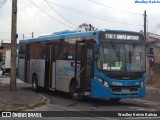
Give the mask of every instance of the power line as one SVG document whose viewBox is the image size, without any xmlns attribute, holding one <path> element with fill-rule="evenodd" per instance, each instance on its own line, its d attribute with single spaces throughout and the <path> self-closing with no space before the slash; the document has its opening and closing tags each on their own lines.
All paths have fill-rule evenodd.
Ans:
<svg viewBox="0 0 160 120">
<path fill-rule="evenodd" d="M 48 4 L 48 7 L 49 5 L 51 9 L 55 12 L 62 18 L 69 23 L 77 27 L 79 27 L 77 25 L 71 22 L 64 17 L 59 13 L 58 12 L 58 11 L 51 6 L 47 0 L 43 0 Z"/>
<path fill-rule="evenodd" d="M 0 9 L 2 7 L 7 0 L 1 0 L 0 3 Z"/>
<path fill-rule="evenodd" d="M 4 33 L 0 32 L 0 39 L 5 39 L 3 40 L 10 39 L 11 39 L 10 33 L 11 34 L 10 32 L 2 32 Z M 18 35 L 18 39 L 23 39 L 23 36 L 26 38 L 24 39 L 28 38 L 32 38 L 32 33 L 17 33 Z"/>
<path fill-rule="evenodd" d="M 76 29 L 75 28 L 65 24 L 65 23 L 62 22 L 52 16 L 42 9 L 40 7 L 30 0 L 27 0 L 30 2 L 40 10 L 48 16 L 55 20 L 56 21 L 68 27 L 72 28 Z"/>
<path fill-rule="evenodd" d="M 114 8 L 103 4 L 92 0 L 87 0 L 89 1 L 102 6 L 107 8 L 114 9 Z M 142 17 L 142 14 L 138 13 L 131 12 L 124 10 L 117 10 L 119 11 L 131 14 L 141 15 Z"/>
<path fill-rule="evenodd" d="M 99 17 L 88 14 L 80 12 L 81 11 L 74 10 L 72 9 L 58 4 L 50 1 L 47 2 L 51 2 L 49 3 L 53 4 L 60 7 L 64 9 L 71 10 L 69 11 L 75 12 L 79 14 L 83 15 L 94 18 L 105 21 L 112 22 L 116 23 L 129 25 L 138 26 L 142 26 L 144 25 L 131 24 L 123 22 L 113 20 Z"/>
<path fill-rule="evenodd" d="M 93 12 L 83 10 L 77 9 L 70 7 L 69 7 L 63 6 L 72 10 L 79 11 L 83 13 L 93 14 L 97 16 L 98 15 Z M 113 20 L 113 18 L 101 15 L 98 16 L 104 17 L 108 19 Z M 48 2 L 51 2 L 49 1 L 45 0 Z M 55 2 L 55 4 L 56 4 L 56 3 Z"/>
</svg>

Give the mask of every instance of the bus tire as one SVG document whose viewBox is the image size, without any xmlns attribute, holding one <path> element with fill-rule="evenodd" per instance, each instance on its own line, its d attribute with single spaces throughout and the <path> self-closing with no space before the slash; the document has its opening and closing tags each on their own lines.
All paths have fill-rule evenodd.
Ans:
<svg viewBox="0 0 160 120">
<path fill-rule="evenodd" d="M 112 98 L 108 100 L 112 103 L 117 103 L 122 99 L 120 98 Z"/>
<path fill-rule="evenodd" d="M 83 99 L 82 95 L 79 95 L 79 94 L 75 92 L 75 81 L 73 81 L 72 83 L 71 81 L 70 88 L 70 92 L 72 99 L 78 101 L 82 101 Z"/>
<path fill-rule="evenodd" d="M 36 92 L 40 91 L 39 90 L 38 83 L 38 79 L 37 75 L 33 75 L 32 78 L 32 89 Z"/>
</svg>

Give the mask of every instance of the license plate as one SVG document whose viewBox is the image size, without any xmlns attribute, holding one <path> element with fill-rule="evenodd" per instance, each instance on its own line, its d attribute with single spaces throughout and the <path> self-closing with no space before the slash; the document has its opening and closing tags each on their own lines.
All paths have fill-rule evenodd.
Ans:
<svg viewBox="0 0 160 120">
<path fill-rule="evenodd" d="M 129 92 L 129 89 L 122 89 L 121 92 Z"/>
</svg>

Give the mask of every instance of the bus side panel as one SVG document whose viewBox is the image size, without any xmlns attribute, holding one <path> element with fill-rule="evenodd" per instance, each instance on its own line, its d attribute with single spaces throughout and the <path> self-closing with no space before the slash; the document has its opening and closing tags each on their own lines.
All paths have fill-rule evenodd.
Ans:
<svg viewBox="0 0 160 120">
<path fill-rule="evenodd" d="M 103 85 L 102 86 L 102 82 L 101 84 L 98 80 L 94 79 L 92 81 L 92 89 L 91 87 L 92 91 L 91 89 L 92 93 L 91 91 L 91 97 L 96 98 L 104 98 L 102 99 L 106 98 L 110 98 L 111 94 L 111 92 L 110 89 L 109 89 Z M 108 92 L 109 90 L 110 92 Z"/>
<path fill-rule="evenodd" d="M 18 67 L 19 71 L 18 69 L 19 79 L 21 79 L 23 81 L 25 81 L 24 76 L 24 69 L 25 59 L 19 59 L 19 69 Z"/>
<path fill-rule="evenodd" d="M 64 91 L 65 92 L 69 92 L 69 89 L 70 81 L 74 76 L 74 70 L 75 68 L 71 66 L 71 62 L 72 62 L 74 61 L 66 60 L 57 60 L 56 63 L 56 90 Z"/>
<path fill-rule="evenodd" d="M 32 83 L 32 75 L 35 74 L 37 75 L 38 79 L 38 86 L 43 87 L 44 87 L 44 80 L 45 76 L 44 78 L 45 72 L 45 60 L 43 59 L 31 59 L 30 62 L 30 83 Z"/>
</svg>

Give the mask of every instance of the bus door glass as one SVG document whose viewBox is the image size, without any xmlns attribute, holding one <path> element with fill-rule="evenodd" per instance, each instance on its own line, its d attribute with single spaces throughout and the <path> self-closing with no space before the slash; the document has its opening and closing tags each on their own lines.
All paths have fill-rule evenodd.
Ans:
<svg viewBox="0 0 160 120">
<path fill-rule="evenodd" d="M 76 44 L 76 49 L 75 66 L 75 77 L 79 84 L 79 87 L 77 91 L 79 91 L 83 93 L 86 92 L 90 91 L 91 85 L 91 80 L 93 77 L 93 42 L 87 41 L 77 41 Z M 76 87 L 77 89 L 77 86 Z"/>
<path fill-rule="evenodd" d="M 85 91 L 88 92 L 91 90 L 91 81 L 93 78 L 93 48 L 94 44 L 93 40 L 89 40 L 91 41 L 85 41 L 85 45 L 84 52 L 85 53 L 84 56 L 85 60 L 84 58 L 84 64 L 85 68 L 84 71 L 85 79 L 84 77 L 85 83 Z"/>
<path fill-rule="evenodd" d="M 26 46 L 25 60 L 25 82 L 28 82 L 29 81 L 30 71 L 30 45 L 28 43 Z"/>
<path fill-rule="evenodd" d="M 45 87 L 51 87 L 52 83 L 52 44 L 51 43 L 47 43 L 46 46 L 46 51 L 45 66 Z"/>
</svg>

